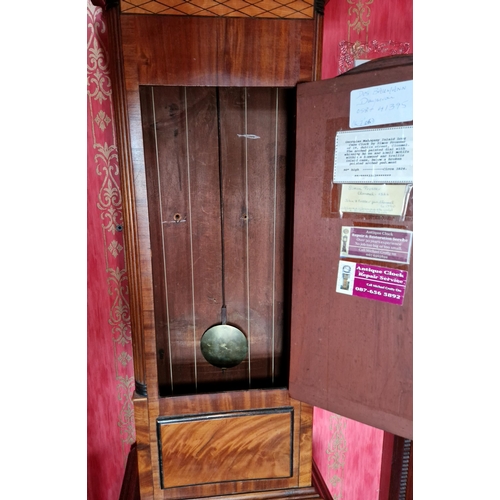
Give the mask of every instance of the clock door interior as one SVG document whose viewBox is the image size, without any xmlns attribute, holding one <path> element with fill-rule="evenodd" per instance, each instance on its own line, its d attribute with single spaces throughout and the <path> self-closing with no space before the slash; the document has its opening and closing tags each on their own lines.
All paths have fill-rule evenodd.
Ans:
<svg viewBox="0 0 500 500">
<path fill-rule="evenodd" d="M 140 92 L 151 243 L 159 397 L 168 397 L 251 389 L 284 388 L 288 385 L 290 269 L 290 209 L 293 166 L 291 133 L 295 101 L 295 89 L 227 87 L 142 86 Z M 209 328 L 224 322 L 226 317 L 228 323 L 244 333 L 247 350 L 242 361 L 224 369 L 202 351 L 201 338 Z M 223 339 L 215 356 L 235 347 Z"/>
</svg>

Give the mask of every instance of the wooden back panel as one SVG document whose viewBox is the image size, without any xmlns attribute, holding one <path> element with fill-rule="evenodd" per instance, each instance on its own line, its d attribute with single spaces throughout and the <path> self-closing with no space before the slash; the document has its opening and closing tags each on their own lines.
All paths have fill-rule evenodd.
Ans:
<svg viewBox="0 0 500 500">
<path fill-rule="evenodd" d="M 294 91 L 260 88 L 169 87 L 141 87 L 141 97 L 153 273 L 158 375 L 161 395 L 168 395 L 286 385 L 286 363 L 282 356 L 285 309 L 285 251 L 290 245 L 285 243 L 286 187 L 290 163 L 287 159 L 288 106 Z M 207 363 L 200 350 L 200 338 L 209 327 L 220 323 L 223 298 L 227 307 L 227 321 L 245 333 L 249 346 L 247 359 L 235 367 L 223 371 Z"/>
</svg>

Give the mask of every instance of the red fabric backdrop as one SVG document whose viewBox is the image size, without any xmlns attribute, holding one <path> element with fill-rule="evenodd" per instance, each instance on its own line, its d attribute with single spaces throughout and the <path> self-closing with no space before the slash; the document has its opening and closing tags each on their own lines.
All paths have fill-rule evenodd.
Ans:
<svg viewBox="0 0 500 500">
<path fill-rule="evenodd" d="M 313 425 L 313 457 L 333 498 L 340 500 L 379 500 L 382 476 L 382 459 L 384 432 L 380 430 L 340 416 L 315 407 Z"/>
<path fill-rule="evenodd" d="M 125 270 L 121 204 L 117 151 L 113 128 L 111 90 L 107 52 L 107 30 L 102 18 L 102 9 L 87 2 L 87 95 L 88 99 L 87 118 L 87 270 L 88 281 L 87 326 L 88 330 L 87 351 L 87 498 L 93 500 L 114 500 L 118 499 L 130 445 L 135 441 L 132 399 L 134 385 L 127 283 L 127 275 Z"/>
<path fill-rule="evenodd" d="M 348 54 L 343 53 L 342 49 L 349 45 L 361 44 L 360 48 L 367 48 L 369 52 L 360 54 L 360 59 L 371 59 L 385 55 L 413 52 L 413 5 L 412 0 L 329 0 L 325 9 L 323 43 L 322 78 L 333 78 L 351 67 L 352 60 L 347 61 Z"/>
</svg>

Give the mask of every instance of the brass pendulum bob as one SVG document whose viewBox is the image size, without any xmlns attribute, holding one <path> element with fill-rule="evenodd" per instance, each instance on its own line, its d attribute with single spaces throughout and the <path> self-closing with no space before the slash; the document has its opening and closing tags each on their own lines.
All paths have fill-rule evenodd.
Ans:
<svg viewBox="0 0 500 500">
<path fill-rule="evenodd" d="M 206 330 L 201 339 L 201 351 L 206 360 L 213 365 L 223 369 L 234 367 L 243 361 L 247 355 L 248 349 L 248 345 L 246 337 L 240 329 L 222 322 L 221 324 L 213 326 Z M 225 306 L 222 307 L 223 317 L 225 313 Z"/>
</svg>

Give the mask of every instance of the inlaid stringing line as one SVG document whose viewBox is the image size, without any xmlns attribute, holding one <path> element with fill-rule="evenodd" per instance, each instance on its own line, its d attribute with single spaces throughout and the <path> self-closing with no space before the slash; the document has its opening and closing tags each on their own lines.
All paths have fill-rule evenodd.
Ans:
<svg viewBox="0 0 500 500">
<path fill-rule="evenodd" d="M 193 350 L 194 362 L 195 384 L 195 388 L 197 391 L 197 353 L 196 349 L 197 345 L 196 338 L 196 326 L 194 280 L 194 270 L 193 247 L 193 240 L 191 200 L 191 190 L 190 167 L 189 135 L 188 122 L 187 90 L 184 86 L 185 125 L 186 127 L 186 146 L 187 166 L 188 188 L 188 199 L 189 221 L 190 247 L 191 271 L 192 302 L 193 326 Z"/>
<path fill-rule="evenodd" d="M 165 295 L 167 322 L 167 333 L 169 349 L 169 365 L 171 385 L 171 390 L 173 394 L 173 373 L 171 340 L 170 323 L 168 301 L 168 296 L 166 256 L 165 244 L 164 225 L 162 220 L 161 228 L 163 261 L 164 277 Z M 156 165 L 157 171 L 160 212 L 161 219 L 163 219 L 163 214 L 161 190 L 161 183 L 159 163 L 159 158 L 158 143 L 156 123 L 155 101 L 154 96 L 154 88 L 152 87 L 151 89 L 153 116 L 155 139 L 155 143 Z"/>
<path fill-rule="evenodd" d="M 246 220 L 246 261 L 247 303 L 247 324 L 248 346 L 248 364 L 249 386 L 251 388 L 251 341 L 250 318 L 250 294 L 249 271 L 249 222 L 250 218 L 249 213 L 248 188 L 248 124 L 247 101 L 247 89 L 246 86 L 244 90 L 245 94 L 245 171 L 245 203 L 247 219 Z"/>
<path fill-rule="evenodd" d="M 276 222 L 277 200 L 277 172 L 278 150 L 278 126 L 279 108 L 278 89 L 276 89 L 276 100 L 275 123 L 275 147 L 274 170 L 274 191 L 273 224 L 273 247 L 272 270 L 272 382 L 274 385 L 275 371 L 275 307 L 276 261 Z"/>
</svg>

